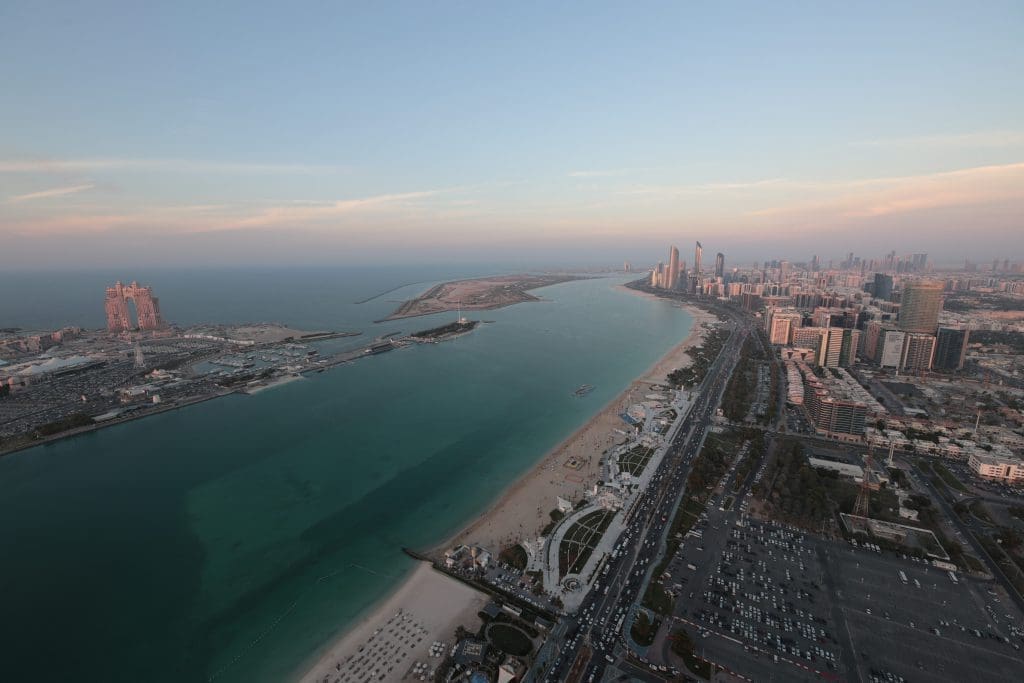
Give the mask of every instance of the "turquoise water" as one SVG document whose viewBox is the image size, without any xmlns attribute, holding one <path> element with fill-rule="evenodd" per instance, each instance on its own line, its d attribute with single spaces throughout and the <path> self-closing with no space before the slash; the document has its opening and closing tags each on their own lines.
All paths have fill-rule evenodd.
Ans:
<svg viewBox="0 0 1024 683">
<path fill-rule="evenodd" d="M 691 318 L 666 302 L 636 296 L 615 286 L 622 279 L 572 282 L 538 291 L 548 300 L 480 314 L 493 322 L 451 342 L 395 351 L 251 396 L 233 396 L 119 426 L 0 459 L 0 644 L 0 680 L 195 681 L 280 681 L 397 584 L 412 565 L 399 548 L 432 546 L 486 508 L 493 498 L 688 333 Z M 408 292 L 401 290 L 391 298 L 352 308 L 353 292 L 317 293 L 348 313 L 345 324 L 369 330 L 391 329 L 366 323 Z M 301 323 L 326 324 L 323 301 L 311 304 Z M 418 330 L 450 315 L 390 325 Z M 586 398 L 572 398 L 571 392 L 584 382 L 597 386 Z M 271 311 L 260 317 L 246 311 L 243 319 L 282 318 Z M 380 285 L 363 281 L 361 292 Z"/>
</svg>

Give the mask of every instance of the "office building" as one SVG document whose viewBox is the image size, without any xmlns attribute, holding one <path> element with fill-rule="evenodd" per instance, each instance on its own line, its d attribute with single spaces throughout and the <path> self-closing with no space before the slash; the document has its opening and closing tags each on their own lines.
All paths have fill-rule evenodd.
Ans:
<svg viewBox="0 0 1024 683">
<path fill-rule="evenodd" d="M 697 240 L 695 250 L 694 271 L 694 275 L 699 279 L 701 274 L 702 262 L 702 253 L 703 251 L 701 243 Z"/>
<path fill-rule="evenodd" d="M 1024 480 L 1024 462 L 1018 459 L 1001 457 L 992 455 L 972 453 L 968 459 L 968 466 L 980 476 L 992 479 L 997 479 L 1009 483 L 1014 483 Z"/>
<path fill-rule="evenodd" d="M 874 298 L 886 301 L 891 300 L 893 292 L 893 279 L 891 275 L 880 273 L 874 274 L 874 281 L 873 294 Z"/>
<path fill-rule="evenodd" d="M 720 252 L 716 254 L 715 269 L 715 278 L 724 278 L 724 254 Z"/>
<path fill-rule="evenodd" d="M 939 282 L 917 281 L 903 283 L 898 328 L 906 332 L 934 335 L 937 329 L 939 313 L 942 308 L 942 298 L 943 284 Z"/>
<path fill-rule="evenodd" d="M 937 330 L 936 345 L 933 363 L 933 369 L 940 371 L 954 371 L 961 370 L 964 364 L 969 336 L 969 330 L 942 327 Z"/>
</svg>

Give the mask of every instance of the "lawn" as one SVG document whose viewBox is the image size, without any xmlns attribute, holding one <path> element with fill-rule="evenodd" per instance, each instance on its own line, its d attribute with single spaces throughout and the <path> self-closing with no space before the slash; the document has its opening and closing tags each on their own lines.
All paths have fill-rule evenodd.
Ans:
<svg viewBox="0 0 1024 683">
<path fill-rule="evenodd" d="M 584 516 L 572 526 L 563 538 L 559 548 L 559 564 L 560 576 L 577 573 L 581 571 L 616 513 L 609 510 L 598 510 Z"/>
<path fill-rule="evenodd" d="M 626 453 L 619 457 L 618 463 L 621 471 L 626 472 L 634 476 L 639 477 L 652 457 L 654 450 L 643 446 L 637 446 Z"/>
</svg>

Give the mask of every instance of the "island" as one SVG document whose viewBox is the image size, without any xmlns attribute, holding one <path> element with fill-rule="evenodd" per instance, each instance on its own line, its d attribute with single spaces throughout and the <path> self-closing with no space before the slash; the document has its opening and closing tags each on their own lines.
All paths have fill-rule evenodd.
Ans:
<svg viewBox="0 0 1024 683">
<path fill-rule="evenodd" d="M 454 322 L 430 329 L 417 332 L 410 336 L 410 340 L 425 342 L 435 342 L 447 340 L 468 333 L 474 329 L 479 325 L 480 321 L 462 318 Z"/>
<path fill-rule="evenodd" d="M 453 281 L 436 285 L 416 298 L 404 302 L 391 314 L 379 322 L 459 310 L 486 310 L 500 308 L 523 302 L 540 301 L 539 297 L 529 294 L 530 290 L 585 278 L 576 275 L 554 274 L 520 274 Z"/>
</svg>

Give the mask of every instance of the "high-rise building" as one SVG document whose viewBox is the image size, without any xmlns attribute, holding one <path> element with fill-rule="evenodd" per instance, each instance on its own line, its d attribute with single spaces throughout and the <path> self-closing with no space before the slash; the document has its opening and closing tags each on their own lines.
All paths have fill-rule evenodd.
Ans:
<svg viewBox="0 0 1024 683">
<path fill-rule="evenodd" d="M 935 336 L 930 334 L 914 333 L 908 333 L 905 338 L 902 357 L 901 368 L 904 372 L 910 373 L 930 370 L 935 347 Z"/>
<path fill-rule="evenodd" d="M 715 277 L 720 278 L 724 278 L 724 254 L 720 252 L 716 254 L 715 269 Z"/>
<path fill-rule="evenodd" d="M 873 292 L 874 298 L 887 301 L 891 299 L 893 291 L 893 279 L 891 275 L 880 273 L 875 273 L 874 278 L 874 287 Z"/>
<path fill-rule="evenodd" d="M 670 249 L 670 253 L 668 266 L 668 270 L 666 274 L 666 288 L 672 290 L 676 289 L 678 284 L 679 270 L 679 249 L 673 245 Z"/>
<path fill-rule="evenodd" d="M 651 281 L 651 286 L 657 288 L 664 288 L 664 265 L 660 261 L 652 272 Z"/>
<path fill-rule="evenodd" d="M 937 334 L 935 351 L 933 363 L 933 368 L 942 371 L 950 371 L 961 370 L 964 364 L 969 336 L 969 330 L 940 327 Z"/>
<path fill-rule="evenodd" d="M 917 281 L 903 283 L 901 303 L 898 325 L 901 330 L 908 332 L 934 335 L 937 329 L 939 312 L 941 311 L 943 286 L 941 282 Z"/>
<path fill-rule="evenodd" d="M 902 362 L 905 342 L 907 334 L 903 331 L 892 329 L 888 329 L 883 331 L 879 338 L 876 356 L 877 361 L 882 368 L 899 368 Z"/>
<path fill-rule="evenodd" d="M 794 347 L 814 350 L 815 355 L 815 361 L 818 358 L 827 329 L 818 327 L 800 327 L 790 329 L 791 345 Z"/>
<path fill-rule="evenodd" d="M 765 316 L 765 330 L 768 335 L 770 344 L 788 345 L 792 337 L 792 330 L 801 327 L 802 321 L 802 313 L 793 309 L 787 309 L 767 308 Z"/>
<path fill-rule="evenodd" d="M 818 354 L 818 364 L 824 367 L 848 367 L 854 363 L 856 351 L 858 347 L 860 334 L 859 330 L 835 327 L 824 329 Z"/>
<path fill-rule="evenodd" d="M 700 277 L 702 264 L 702 255 L 703 249 L 701 243 L 697 240 L 695 248 L 694 273 L 698 278 Z"/>
<path fill-rule="evenodd" d="M 141 286 L 135 281 L 125 287 L 119 280 L 114 286 L 106 288 L 105 305 L 108 332 L 124 332 L 136 328 L 132 323 L 128 305 L 129 300 L 134 303 L 137 315 L 137 328 L 141 330 L 150 330 L 161 329 L 165 325 L 160 313 L 158 298 L 153 296 L 151 287 Z"/>
</svg>

